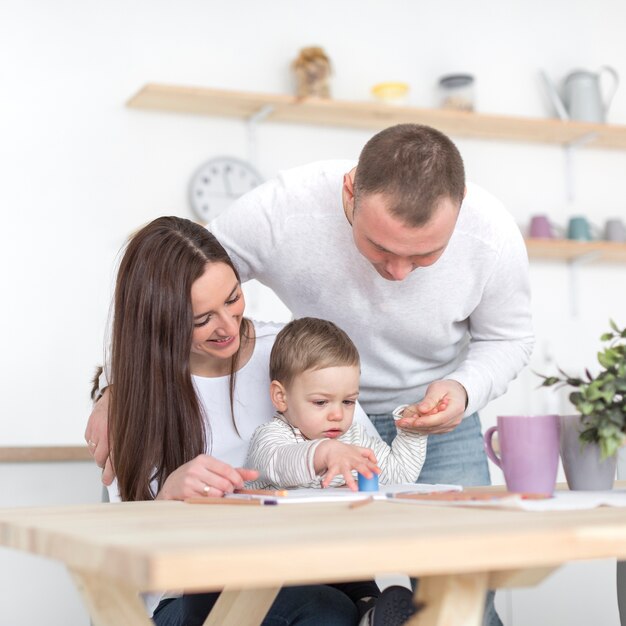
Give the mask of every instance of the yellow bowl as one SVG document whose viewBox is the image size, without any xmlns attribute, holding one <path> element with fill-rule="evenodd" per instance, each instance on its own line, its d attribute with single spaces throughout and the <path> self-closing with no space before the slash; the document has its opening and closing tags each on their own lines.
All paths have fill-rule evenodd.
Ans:
<svg viewBox="0 0 626 626">
<path fill-rule="evenodd" d="M 402 82 L 385 82 L 374 85 L 371 90 L 372 95 L 378 100 L 385 102 L 399 104 L 404 104 L 407 99 L 409 91 L 409 85 Z"/>
</svg>

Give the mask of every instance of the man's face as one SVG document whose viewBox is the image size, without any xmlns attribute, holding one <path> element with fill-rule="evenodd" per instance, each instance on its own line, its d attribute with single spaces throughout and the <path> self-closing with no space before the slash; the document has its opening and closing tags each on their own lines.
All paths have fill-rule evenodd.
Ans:
<svg viewBox="0 0 626 626">
<path fill-rule="evenodd" d="M 400 281 L 404 279 L 416 268 L 429 266 L 435 263 L 443 253 L 452 235 L 459 212 L 458 203 L 449 198 L 445 198 L 440 201 L 431 218 L 425 225 L 418 227 L 410 227 L 391 215 L 388 209 L 389 199 L 382 194 L 370 194 L 360 198 L 357 206 L 352 215 L 352 227 L 355 244 L 360 253 L 371 263 L 379 274 L 387 280 Z"/>
</svg>

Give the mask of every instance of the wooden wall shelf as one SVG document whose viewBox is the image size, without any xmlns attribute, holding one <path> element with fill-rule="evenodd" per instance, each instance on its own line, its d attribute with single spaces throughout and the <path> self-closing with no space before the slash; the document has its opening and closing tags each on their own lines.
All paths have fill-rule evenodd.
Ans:
<svg viewBox="0 0 626 626">
<path fill-rule="evenodd" d="M 252 119 L 258 114 L 268 121 L 372 129 L 379 129 L 399 123 L 411 122 L 429 125 L 455 136 L 483 139 L 585 146 L 597 148 L 626 149 L 626 126 L 561 121 L 554 119 L 525 118 L 381 104 L 377 103 L 326 99 L 298 99 L 292 96 L 277 94 L 262 94 L 197 87 L 188 87 L 150 83 L 141 88 L 127 103 L 128 107 L 184 113 Z"/>
<path fill-rule="evenodd" d="M 43 462 L 81 462 L 88 461 L 93 462 L 91 454 L 87 446 L 34 446 L 28 447 L 24 446 L 16 447 L 0 447 L 0 463 L 20 463 Z"/>
<path fill-rule="evenodd" d="M 598 261 L 622 263 L 626 263 L 626 243 L 622 243 L 603 241 L 594 241 L 590 242 L 555 239 L 527 239 L 526 243 L 530 259 L 545 260 L 555 260 L 571 262 L 584 261 Z"/>
</svg>

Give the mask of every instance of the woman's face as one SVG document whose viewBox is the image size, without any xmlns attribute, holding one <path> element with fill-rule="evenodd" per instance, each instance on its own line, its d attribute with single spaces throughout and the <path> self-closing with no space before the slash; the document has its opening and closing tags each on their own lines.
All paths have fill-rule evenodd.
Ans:
<svg viewBox="0 0 626 626">
<path fill-rule="evenodd" d="M 191 298 L 194 320 L 194 326 L 191 351 L 192 356 L 222 360 L 231 358 L 239 348 L 240 343 L 239 332 L 245 306 L 244 296 L 236 276 L 231 267 L 224 263 L 206 263 L 203 275 L 194 282 L 191 289 Z"/>
</svg>

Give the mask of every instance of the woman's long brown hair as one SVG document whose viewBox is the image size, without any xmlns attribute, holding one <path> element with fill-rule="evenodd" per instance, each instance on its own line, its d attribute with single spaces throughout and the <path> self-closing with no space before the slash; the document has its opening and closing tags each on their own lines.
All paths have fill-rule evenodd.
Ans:
<svg viewBox="0 0 626 626">
<path fill-rule="evenodd" d="M 222 262 L 232 268 L 239 281 L 239 274 L 225 250 L 207 229 L 186 219 L 175 217 L 162 217 L 153 221 L 134 234 L 128 242 L 117 275 L 111 348 L 111 372 L 112 390 L 109 411 L 109 438 L 122 500 L 146 500 L 155 498 L 149 484 L 154 480 L 160 486 L 175 469 L 207 450 L 210 433 L 206 431 L 204 417 L 192 380 L 190 369 L 190 354 L 194 324 L 191 297 L 191 285 L 203 274 L 207 263 Z M 231 361 L 231 409 L 239 351 Z M 239 333 L 242 337 L 248 334 L 248 322 L 244 319 Z"/>
</svg>

